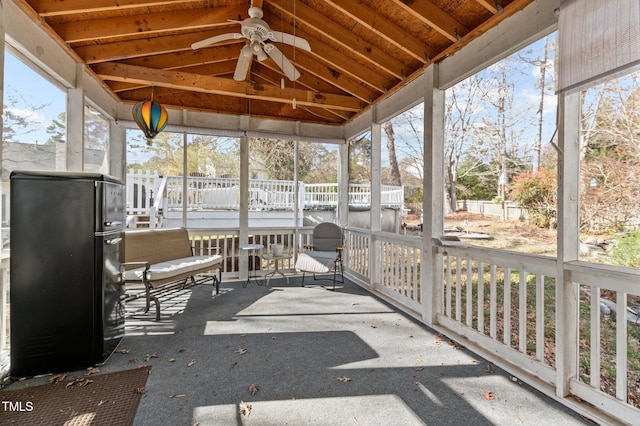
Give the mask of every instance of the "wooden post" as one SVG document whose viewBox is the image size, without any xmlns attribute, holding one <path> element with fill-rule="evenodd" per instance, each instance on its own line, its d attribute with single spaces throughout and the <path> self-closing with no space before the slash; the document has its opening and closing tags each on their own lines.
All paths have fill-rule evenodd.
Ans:
<svg viewBox="0 0 640 426">
<path fill-rule="evenodd" d="M 444 232 L 444 133 L 445 93 L 438 88 L 438 64 L 433 64 L 425 70 L 424 123 L 424 172 L 422 210 L 423 214 L 422 233 L 422 246 L 420 263 L 421 295 L 423 310 L 422 315 L 425 322 L 429 324 L 435 324 L 442 305 L 443 272 L 442 268 L 443 256 L 435 253 L 433 242 L 433 237 L 440 237 Z"/>
<path fill-rule="evenodd" d="M 558 124 L 559 128 L 558 135 L 560 150 L 558 157 L 558 253 L 556 287 L 556 317 L 557 321 L 556 336 L 556 393 L 560 398 L 569 395 L 570 380 L 576 377 L 578 365 L 578 307 L 579 299 L 578 284 L 569 281 L 569 273 L 564 269 L 567 262 L 579 260 L 579 193 L 580 171 L 580 123 L 581 93 L 572 94 L 559 94 L 558 99 L 559 117 Z"/>
</svg>

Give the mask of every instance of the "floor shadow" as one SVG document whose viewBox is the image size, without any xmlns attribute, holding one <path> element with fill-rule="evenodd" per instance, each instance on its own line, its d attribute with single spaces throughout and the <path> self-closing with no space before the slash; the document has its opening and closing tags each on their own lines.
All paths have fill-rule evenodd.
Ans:
<svg viewBox="0 0 640 426">
<path fill-rule="evenodd" d="M 409 318 L 349 281 L 334 292 L 319 287 L 301 288 L 292 281 L 288 286 L 274 280 L 271 286 L 242 286 L 241 282 L 222 283 L 220 295 L 212 295 L 209 288 L 198 286 L 191 289 L 183 310 L 166 316 L 159 326 L 133 317 L 127 322 L 128 330 L 146 329 L 144 333 L 130 333 L 120 346 L 127 349 L 127 354 L 114 354 L 107 367 L 115 370 L 136 365 L 153 365 L 153 370 L 136 418 L 136 424 L 352 424 L 515 424 L 548 418 L 556 424 L 583 424 L 580 418 L 521 382 L 511 380 L 508 375 L 467 351 L 442 341 L 433 331 Z M 243 404 L 253 406 L 250 416 L 238 413 Z M 162 327 L 171 327 L 171 332 L 162 331 Z M 258 390 L 252 394 L 251 384 Z"/>
</svg>

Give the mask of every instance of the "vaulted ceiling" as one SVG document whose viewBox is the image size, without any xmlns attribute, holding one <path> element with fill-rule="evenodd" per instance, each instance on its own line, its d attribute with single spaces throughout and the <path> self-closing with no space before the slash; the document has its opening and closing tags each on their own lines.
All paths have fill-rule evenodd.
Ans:
<svg viewBox="0 0 640 426">
<path fill-rule="evenodd" d="M 529 4 L 531 0 L 157 0 L 17 0 L 18 5 L 75 56 L 77 60 L 84 63 L 116 98 L 128 104 L 151 98 L 167 107 L 219 113 L 338 125 L 346 123 L 356 115 L 395 91 L 431 63 L 441 60 Z M 293 82 L 286 78 L 274 59 L 252 60 L 246 81 L 235 81 L 233 76 L 241 49 L 248 41 L 244 39 L 231 39 L 193 50 L 191 44 L 220 34 L 241 32 L 239 22 L 248 17 L 249 6 L 263 7 L 265 21 L 272 30 L 293 34 L 309 41 L 311 52 L 282 43 L 274 43 L 300 72 L 301 76 Z"/>
</svg>

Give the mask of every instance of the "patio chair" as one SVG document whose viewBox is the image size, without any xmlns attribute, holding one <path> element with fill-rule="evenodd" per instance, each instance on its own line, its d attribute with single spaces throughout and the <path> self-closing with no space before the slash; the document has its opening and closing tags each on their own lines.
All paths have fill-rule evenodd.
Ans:
<svg viewBox="0 0 640 426">
<path fill-rule="evenodd" d="M 335 290 L 336 279 L 338 274 L 338 267 L 340 278 L 339 283 L 344 283 L 343 266 L 342 262 L 343 240 L 343 234 L 341 228 L 332 223 L 321 223 L 314 228 L 312 236 L 313 240 L 313 245 L 305 245 L 306 251 L 300 254 L 296 262 L 295 269 L 303 273 L 302 282 L 304 288 L 305 273 L 313 273 L 314 280 L 327 281 L 332 281 L 333 285 L 331 290 Z M 333 280 L 317 278 L 315 274 L 327 274 L 333 272 Z"/>
</svg>

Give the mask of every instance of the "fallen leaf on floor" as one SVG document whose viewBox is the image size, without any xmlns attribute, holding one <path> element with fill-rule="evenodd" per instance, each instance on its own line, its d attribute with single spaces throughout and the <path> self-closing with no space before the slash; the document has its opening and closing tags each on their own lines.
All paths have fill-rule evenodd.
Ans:
<svg viewBox="0 0 640 426">
<path fill-rule="evenodd" d="M 515 418 L 518 423 L 523 423 L 522 419 L 518 416 L 516 415 L 515 414 Z"/>
<path fill-rule="evenodd" d="M 248 389 L 251 394 L 251 395 L 255 395 L 259 390 L 259 389 L 256 384 L 251 384 Z"/>
<path fill-rule="evenodd" d="M 127 361 L 131 363 L 136 363 L 138 361 L 136 357 L 132 357 L 134 358 L 131 358 Z"/>
<path fill-rule="evenodd" d="M 478 361 L 473 359 L 469 361 L 471 364 L 478 364 Z"/>
<path fill-rule="evenodd" d="M 489 400 L 493 400 L 497 398 L 496 397 L 494 393 L 488 390 L 486 390 L 485 389 L 484 394 L 485 399 Z"/>
<path fill-rule="evenodd" d="M 49 383 L 56 383 L 60 382 L 64 380 L 68 374 L 69 373 L 64 373 L 53 376 L 49 379 Z"/>
<path fill-rule="evenodd" d="M 188 396 L 185 394 L 173 394 L 169 395 L 169 398 L 182 398 Z"/>
<path fill-rule="evenodd" d="M 144 395 L 146 392 L 146 388 L 144 387 L 140 387 L 142 388 L 136 388 L 134 391 L 134 393 Z"/>
<path fill-rule="evenodd" d="M 176 352 L 180 353 L 185 352 L 185 349 L 180 349 Z"/>
<path fill-rule="evenodd" d="M 245 334 L 241 334 L 240 337 L 244 337 L 247 335 Z"/>
<path fill-rule="evenodd" d="M 232 364 L 232 368 L 233 368 L 239 363 L 237 361 L 233 361 Z"/>
<path fill-rule="evenodd" d="M 356 416 L 353 416 L 353 420 L 355 424 L 359 424 L 358 420 Z"/>
<path fill-rule="evenodd" d="M 170 358 L 166 361 L 171 362 L 175 362 L 176 360 L 176 358 Z"/>
<path fill-rule="evenodd" d="M 103 405 L 106 401 L 102 400 L 96 405 L 99 406 Z"/>
<path fill-rule="evenodd" d="M 236 353 L 242 355 L 246 353 L 247 351 L 247 349 L 241 346 L 237 346 L 235 350 Z"/>
<path fill-rule="evenodd" d="M 413 370 L 415 371 L 423 371 L 424 369 L 424 367 L 418 367 Z"/>
<path fill-rule="evenodd" d="M 152 353 L 154 354 L 147 354 L 144 359 L 147 363 L 150 359 L 154 358 L 158 358 L 158 357 L 157 353 Z"/>
<path fill-rule="evenodd" d="M 241 401 L 240 404 L 240 408 L 239 413 L 246 416 L 250 415 L 252 407 L 251 405 L 246 403 L 243 401 Z"/>
<path fill-rule="evenodd" d="M 129 349 L 121 349 L 113 351 L 116 353 L 123 354 L 128 354 L 130 352 Z"/>
<path fill-rule="evenodd" d="M 377 326 L 375 325 L 371 325 L 371 328 L 377 328 Z"/>
<path fill-rule="evenodd" d="M 457 349 L 461 346 L 455 342 L 450 340 L 449 342 L 449 346 L 455 349 Z"/>
<path fill-rule="evenodd" d="M 75 386 L 79 387 L 83 387 L 93 382 L 94 381 L 86 378 L 79 377 L 77 378 L 76 378 L 65 386 L 67 388 Z"/>
<path fill-rule="evenodd" d="M 337 380 L 344 383 L 346 382 L 350 382 L 351 380 L 351 379 L 345 376 L 340 376 L 342 377 L 338 377 Z"/>
<path fill-rule="evenodd" d="M 274 340 L 279 339 L 277 338 L 279 337 L 275 336 L 270 337 L 273 339 L 271 340 Z"/>
<path fill-rule="evenodd" d="M 86 373 L 84 374 L 87 376 L 94 374 L 96 374 L 100 372 L 99 368 L 95 367 L 91 367 L 93 368 L 88 368 Z"/>
<path fill-rule="evenodd" d="M 351 303 L 352 306 L 357 305 L 360 303 L 354 302 Z"/>
<path fill-rule="evenodd" d="M 196 364 L 196 360 L 194 359 L 190 361 L 187 365 L 189 367 L 190 367 Z"/>
<path fill-rule="evenodd" d="M 494 373 L 495 371 L 492 366 L 491 364 L 488 364 L 485 370 L 485 372 L 490 373 Z"/>
<path fill-rule="evenodd" d="M 435 336 L 435 345 L 437 346 L 441 346 L 442 342 L 442 334 L 439 334 Z"/>
</svg>

